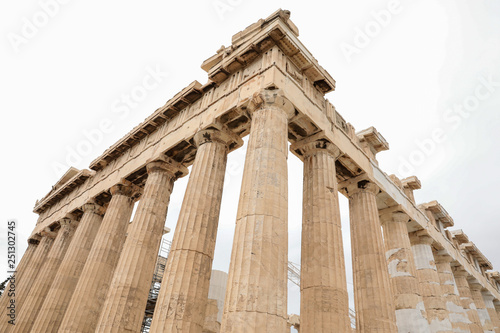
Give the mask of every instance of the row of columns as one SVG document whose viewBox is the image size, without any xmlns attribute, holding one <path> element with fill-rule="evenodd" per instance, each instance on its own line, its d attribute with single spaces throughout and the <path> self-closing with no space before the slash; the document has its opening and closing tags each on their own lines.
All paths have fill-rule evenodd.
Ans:
<svg viewBox="0 0 500 333">
<path fill-rule="evenodd" d="M 51 327 L 51 332 L 95 332 L 97 321 L 106 297 L 112 277 L 121 253 L 126 236 L 127 227 L 131 216 L 134 204 L 134 198 L 140 190 L 128 182 L 123 182 L 112 187 L 110 191 L 112 196 L 86 261 L 68 304 L 66 311 L 58 323 Z"/>
<path fill-rule="evenodd" d="M 62 262 L 76 230 L 78 222 L 71 218 L 64 218 L 60 223 L 60 229 L 55 236 L 52 246 L 47 256 L 35 281 L 23 301 L 22 306 L 18 312 L 18 319 L 15 328 L 12 332 L 29 332 L 33 326 L 34 320 L 36 319 L 41 307 L 43 304 L 46 296 L 49 291 L 60 266 Z"/>
<path fill-rule="evenodd" d="M 0 299 L 0 309 L 2 309 L 0 313 L 4 313 L 7 308 L 7 312 L 0 322 L 0 327 L 2 327 L 15 317 L 16 306 L 14 302 L 14 308 L 12 311 L 12 317 L 9 316 L 11 307 L 11 301 L 15 302 L 18 297 L 19 286 L 19 282 L 26 271 L 31 271 L 26 267 L 31 264 L 31 259 L 34 255 L 37 249 L 40 242 L 41 236 L 36 235 L 28 240 L 28 246 L 24 254 L 16 268 L 16 272 L 11 278 Z M 15 290 L 13 296 L 11 290 Z"/>
<path fill-rule="evenodd" d="M 21 297 L 16 298 L 17 318 L 16 327 L 2 321 L 2 332 L 137 332 L 141 325 L 155 263 L 166 217 L 169 199 L 175 179 L 187 174 L 187 168 L 169 159 L 164 158 L 147 163 L 148 177 L 143 191 L 127 181 L 123 181 L 109 189 L 112 196 L 103 218 L 104 208 L 94 203 L 85 204 L 82 208 L 84 213 L 79 223 L 71 218 L 60 220 L 61 229 L 56 232 L 48 230 L 42 232 L 41 244 L 36 246 L 36 240 L 32 241 L 19 268 L 18 281 L 24 271 L 22 282 L 16 289 Z M 174 327 L 185 326 L 186 331 L 194 331 L 188 327 L 192 323 L 196 331 L 201 331 L 203 323 L 211 270 L 226 162 L 230 143 L 242 144 L 241 139 L 228 131 L 213 129 L 201 131 L 195 136 L 198 151 L 179 221 L 168 270 L 171 276 L 165 278 L 160 298 L 178 302 L 174 307 L 167 302 L 158 308 L 152 330 L 163 332 L 169 323 Z M 142 192 L 133 223 L 129 224 L 135 199 Z M 8 297 L 3 297 L 2 302 L 8 303 Z M 172 307 L 177 309 L 171 316 Z M 27 305 L 21 308 L 25 300 Z"/>
<path fill-rule="evenodd" d="M 9 321 L 11 318 L 5 315 L 10 312 L 5 310 L 10 303 L 14 301 L 15 303 L 15 318 L 18 318 L 17 315 L 22 308 L 26 296 L 35 282 L 40 271 L 45 261 L 54 241 L 54 234 L 48 230 L 44 230 L 41 234 L 41 238 L 38 244 L 30 241 L 29 251 L 31 245 L 35 246 L 36 248 L 22 271 L 19 266 L 17 269 L 19 277 L 16 278 L 15 296 L 9 298 L 5 292 L 2 296 L 2 312 L 4 314 L 0 323 L 0 332 L 9 332 L 14 326 Z"/>
<path fill-rule="evenodd" d="M 421 231 L 408 234 L 408 216 L 396 210 L 379 214 L 376 197 L 380 190 L 375 184 L 361 176 L 338 185 L 335 162 L 342 152 L 330 142 L 319 135 L 295 143 L 291 147 L 304 161 L 304 177 L 301 276 L 301 332 L 350 332 L 349 310 L 338 196 L 339 189 L 349 198 L 349 204 L 357 328 L 359 332 L 491 332 L 500 330 L 500 322 L 493 298 L 482 294 L 480 285 L 468 280 L 468 272 L 452 266 L 451 256 L 433 249 L 431 237 Z M 60 221 L 60 230 L 46 230 L 32 240 L 18 268 L 16 304 L 18 319 L 15 327 L 2 320 L 0 332 L 139 332 L 174 181 L 188 173 L 185 167 L 167 157 L 147 162 L 148 177 L 143 190 L 124 180 L 110 189 L 112 197 L 106 208 L 91 201 L 82 207 L 83 215 L 79 222 L 71 215 Z M 247 109 L 252 120 L 233 243 L 221 332 L 285 332 L 287 328 L 287 263 L 288 235 L 287 228 L 287 192 L 288 120 L 294 116 L 294 108 L 279 90 L 264 90 L 253 98 Z M 241 139 L 222 127 L 214 127 L 198 132 L 194 139 L 198 148 L 179 218 L 153 318 L 150 332 L 202 332 L 210 275 L 215 246 L 227 155 L 231 145 L 241 145 Z M 133 223 L 129 224 L 135 200 L 141 194 Z M 8 305 L 8 297 L 1 297 L 2 309 Z"/>
<path fill-rule="evenodd" d="M 103 219 L 104 209 L 95 203 L 91 202 L 82 206 L 83 214 L 66 254 L 54 279 L 54 281 L 38 314 L 33 325 L 32 332 L 57 332 L 57 330 L 76 287 L 82 272 Z"/>
</svg>

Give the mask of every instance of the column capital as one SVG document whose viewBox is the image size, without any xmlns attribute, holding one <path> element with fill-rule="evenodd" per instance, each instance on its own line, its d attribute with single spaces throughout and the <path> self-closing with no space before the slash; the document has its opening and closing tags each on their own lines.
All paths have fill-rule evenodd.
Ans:
<svg viewBox="0 0 500 333">
<path fill-rule="evenodd" d="M 471 275 L 470 274 L 464 267 L 460 266 L 455 266 L 457 267 L 452 267 L 453 273 L 454 275 L 460 277 L 464 277 L 466 278 Z"/>
<path fill-rule="evenodd" d="M 412 245 L 416 245 L 421 244 L 431 245 L 434 243 L 434 239 L 428 234 L 426 230 L 421 230 L 419 231 L 413 232 L 409 234 Z"/>
<path fill-rule="evenodd" d="M 111 195 L 123 195 L 132 198 L 138 197 L 142 193 L 142 189 L 139 187 L 128 181 L 124 179 L 123 178 L 120 182 L 114 185 L 110 188 L 110 191 Z"/>
<path fill-rule="evenodd" d="M 300 331 L 300 316 L 295 314 L 293 314 L 288 316 L 287 323 L 288 328 L 294 327 L 297 331 Z"/>
<path fill-rule="evenodd" d="M 57 232 L 51 231 L 49 227 L 45 227 L 40 233 L 42 237 L 46 237 L 50 238 L 55 239 L 57 235 Z"/>
<path fill-rule="evenodd" d="M 162 172 L 170 174 L 174 180 L 185 176 L 188 174 L 188 170 L 185 166 L 178 162 L 170 158 L 165 156 L 161 156 L 161 157 L 148 160 L 146 166 L 148 174 L 156 172 Z"/>
<path fill-rule="evenodd" d="M 105 212 L 105 208 L 102 206 L 93 201 L 89 201 L 82 206 L 81 209 L 84 213 L 87 212 L 91 212 L 97 215 L 103 216 Z"/>
<path fill-rule="evenodd" d="M 243 142 L 241 138 L 230 130 L 225 127 L 221 126 L 214 127 L 215 125 L 208 128 L 199 131 L 195 134 L 193 139 L 197 147 L 199 147 L 203 144 L 211 142 L 217 142 L 221 143 L 225 145 L 229 148 L 235 149 L 242 146 Z"/>
<path fill-rule="evenodd" d="M 487 301 L 492 303 L 493 304 L 494 299 L 495 301 L 495 296 L 491 294 L 492 293 L 487 290 L 483 291 L 482 292 L 483 298 Z"/>
<path fill-rule="evenodd" d="M 254 112 L 263 109 L 275 108 L 276 109 L 283 110 L 286 114 L 288 119 L 292 118 L 295 114 L 295 109 L 293 105 L 284 95 L 282 89 L 268 88 L 255 93 L 252 97 L 247 107 L 247 111 L 248 111 L 250 115 Z"/>
<path fill-rule="evenodd" d="M 307 157 L 315 154 L 319 152 L 326 152 L 333 156 L 336 159 L 342 155 L 342 153 L 337 146 L 336 146 L 327 139 L 326 138 L 323 133 L 319 133 L 306 138 L 305 138 L 294 143 L 290 146 L 290 150 L 297 156 L 302 160 Z"/>
<path fill-rule="evenodd" d="M 79 222 L 80 221 L 77 221 L 75 217 L 67 215 L 68 216 L 66 216 L 60 220 L 59 221 L 60 226 L 63 227 L 72 225 L 73 226 L 77 226 Z"/>
<path fill-rule="evenodd" d="M 374 195 L 378 194 L 380 192 L 380 188 L 373 182 L 365 178 L 359 176 L 343 182 L 339 184 L 339 190 L 346 195 L 350 197 L 358 193 L 370 193 Z"/>
<path fill-rule="evenodd" d="M 434 257 L 436 262 L 445 263 L 450 263 L 454 261 L 454 258 L 444 250 L 440 250 L 440 251 L 435 252 Z"/>
<path fill-rule="evenodd" d="M 394 211 L 392 212 L 387 212 L 379 215 L 380 220 L 382 224 L 393 222 L 400 223 L 405 223 L 405 224 L 410 220 L 409 216 L 405 213 L 401 211 Z"/>
<path fill-rule="evenodd" d="M 31 244 L 38 245 L 42 237 L 40 235 L 36 234 L 32 236 L 28 239 L 28 243 Z"/>
<path fill-rule="evenodd" d="M 479 281 L 474 278 L 468 280 L 469 284 L 471 290 L 476 291 L 480 291 L 484 288 L 483 287 Z"/>
</svg>

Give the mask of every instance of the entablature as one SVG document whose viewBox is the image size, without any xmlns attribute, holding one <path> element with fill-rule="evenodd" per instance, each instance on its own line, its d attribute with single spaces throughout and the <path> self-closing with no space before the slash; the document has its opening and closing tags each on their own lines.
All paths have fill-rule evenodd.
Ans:
<svg viewBox="0 0 500 333">
<path fill-rule="evenodd" d="M 495 272 L 488 272 L 486 273 L 488 278 L 489 278 L 491 283 L 500 291 L 500 273 L 497 271 L 493 271 Z M 500 302 L 500 298 L 496 301 Z"/>
<path fill-rule="evenodd" d="M 406 187 L 412 190 L 422 189 L 421 188 L 421 183 L 419 179 L 415 176 L 411 176 L 401 180 L 403 187 Z"/>
<path fill-rule="evenodd" d="M 444 208 L 444 207 L 435 200 L 428 203 L 426 203 L 419 205 L 423 209 L 429 211 L 437 222 L 441 223 L 444 228 L 448 228 L 449 227 L 454 226 L 454 222 L 452 218 L 449 214 Z"/>
<path fill-rule="evenodd" d="M 36 202 L 33 212 L 39 214 L 46 210 L 49 207 L 53 205 L 61 199 L 71 192 L 77 187 L 85 182 L 88 178 L 93 176 L 96 172 L 89 170 L 79 170 L 73 167 L 71 167 L 54 186 L 52 190 L 43 198 L 39 201 Z"/>
<path fill-rule="evenodd" d="M 459 230 L 452 230 L 451 232 L 454 238 L 457 240 L 458 244 L 468 243 L 469 241 L 469 240 L 468 236 L 464 233 L 462 229 L 457 229 Z"/>
<path fill-rule="evenodd" d="M 100 170 L 132 147 L 137 144 L 143 139 L 154 132 L 168 120 L 174 117 L 180 111 L 195 102 L 203 96 L 203 87 L 198 81 L 194 81 L 183 89 L 172 98 L 162 107 L 158 109 L 130 132 L 109 148 L 100 156 L 90 163 L 90 169 L 97 171 Z"/>
<path fill-rule="evenodd" d="M 264 52 L 276 44 L 282 51 L 298 68 L 302 75 L 306 76 L 320 92 L 324 94 L 335 89 L 335 80 L 319 65 L 317 61 L 298 39 L 298 30 L 290 19 L 290 14 L 288 11 L 278 10 L 265 20 L 261 20 L 239 33 L 233 36 L 233 42 L 231 47 L 227 48 L 221 48 L 218 53 L 203 62 L 202 67 L 208 73 L 209 79 L 218 84 L 229 78 L 231 75 L 255 60 Z"/>
<path fill-rule="evenodd" d="M 496 271 L 492 271 L 494 272 L 487 272 L 487 275 L 490 279 L 491 280 L 495 282 L 500 286 L 500 272 Z"/>
<path fill-rule="evenodd" d="M 369 152 L 373 155 L 373 159 L 375 159 L 376 154 L 382 151 L 389 150 L 389 144 L 383 136 L 372 126 L 367 129 L 361 131 L 356 134 L 362 146 L 369 150 Z"/>
<path fill-rule="evenodd" d="M 469 242 L 460 245 L 460 248 L 471 254 L 471 256 L 477 260 L 480 266 L 485 268 L 485 270 L 492 270 L 493 268 L 492 264 L 491 263 L 477 247 L 473 242 Z"/>
</svg>

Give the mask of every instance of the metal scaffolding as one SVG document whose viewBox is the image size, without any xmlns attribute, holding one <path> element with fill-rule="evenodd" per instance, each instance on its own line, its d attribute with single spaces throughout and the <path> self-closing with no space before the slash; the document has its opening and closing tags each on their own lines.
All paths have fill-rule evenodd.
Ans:
<svg viewBox="0 0 500 333">
<path fill-rule="evenodd" d="M 143 321 L 141 329 L 141 333 L 149 333 L 153 315 L 161 284 L 164 274 L 168 255 L 170 251 L 171 242 L 163 238 L 159 250 L 158 257 L 149 293 Z"/>
</svg>

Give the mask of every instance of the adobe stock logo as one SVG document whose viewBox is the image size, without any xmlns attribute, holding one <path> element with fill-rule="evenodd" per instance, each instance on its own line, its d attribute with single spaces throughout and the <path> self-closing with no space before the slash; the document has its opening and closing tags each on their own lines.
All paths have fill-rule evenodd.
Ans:
<svg viewBox="0 0 500 333">
<path fill-rule="evenodd" d="M 235 9 L 243 3 L 243 0 L 216 0 L 212 2 L 212 5 L 218 16 L 221 21 L 225 20 L 225 17 L 226 13 L 234 11 Z"/>
<path fill-rule="evenodd" d="M 30 18 L 24 17 L 22 19 L 22 24 L 19 33 L 10 32 L 7 34 L 7 38 L 15 52 L 19 53 L 21 46 L 28 43 L 31 40 L 37 36 L 41 29 L 47 26 L 51 20 L 59 13 L 62 5 L 68 4 L 71 0 L 40 0 L 38 3 L 40 7 Z"/>
<path fill-rule="evenodd" d="M 52 168 L 55 174 L 59 177 L 67 171 L 70 166 L 78 166 L 83 160 L 87 156 L 93 153 L 94 149 L 102 144 L 105 137 L 114 131 L 120 120 L 123 120 L 129 116 L 131 111 L 136 108 L 148 97 L 149 93 L 158 88 L 168 75 L 167 72 L 162 71 L 160 67 L 157 65 L 153 68 L 149 66 L 145 68 L 146 72 L 141 81 L 130 89 L 128 93 L 124 93 L 111 104 L 111 112 L 115 116 L 102 118 L 99 122 L 97 127 L 89 129 L 84 129 L 80 132 L 84 137 L 73 146 L 66 145 L 66 155 L 63 163 L 55 160 L 52 164 Z"/>
<path fill-rule="evenodd" d="M 443 122 L 451 125 L 451 131 L 447 132 L 450 134 L 459 129 L 465 119 L 468 119 L 480 107 L 481 103 L 492 97 L 495 92 L 500 88 L 500 81 L 494 81 L 493 76 L 489 74 L 488 78 L 482 76 L 478 78 L 479 83 L 475 87 L 473 92 L 465 97 L 461 103 L 456 103 L 451 107 L 445 110 L 442 115 Z M 400 163 L 397 171 L 399 177 L 404 178 L 415 174 L 416 168 L 424 164 L 427 158 L 431 156 L 436 151 L 437 147 L 449 138 L 445 130 L 438 127 L 432 130 L 430 137 L 414 141 L 417 147 L 406 157 L 399 156 Z"/>
<path fill-rule="evenodd" d="M 344 56 L 348 63 L 351 63 L 354 55 L 360 54 L 362 50 L 369 46 L 374 39 L 391 23 L 394 16 L 400 14 L 403 8 L 399 0 L 392 0 L 387 3 L 387 8 L 376 11 L 371 11 L 370 15 L 373 19 L 366 23 L 362 30 L 359 26 L 354 28 L 355 34 L 352 43 L 341 42 L 340 48 Z"/>
</svg>

